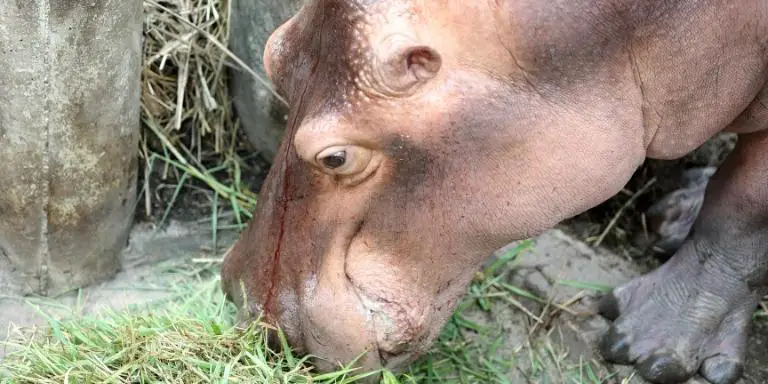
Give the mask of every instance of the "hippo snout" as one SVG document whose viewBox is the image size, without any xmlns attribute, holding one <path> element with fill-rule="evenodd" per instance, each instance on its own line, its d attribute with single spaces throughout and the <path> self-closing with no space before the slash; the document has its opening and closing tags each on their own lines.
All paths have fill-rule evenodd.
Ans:
<svg viewBox="0 0 768 384">
<path fill-rule="evenodd" d="M 420 307 L 408 303 L 389 300 L 367 291 L 345 274 L 343 278 L 320 280 L 312 292 L 305 297 L 301 318 L 303 338 L 303 345 L 307 353 L 316 357 L 314 363 L 320 371 L 332 371 L 355 360 L 362 371 L 371 371 L 383 368 L 393 371 L 399 371 L 426 351 L 434 339 L 435 332 L 427 326 L 428 314 L 419 312 Z"/>
</svg>

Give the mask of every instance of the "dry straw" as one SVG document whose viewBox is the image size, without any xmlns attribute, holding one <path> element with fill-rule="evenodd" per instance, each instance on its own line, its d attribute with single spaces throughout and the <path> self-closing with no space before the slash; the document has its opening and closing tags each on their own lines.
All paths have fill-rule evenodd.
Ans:
<svg viewBox="0 0 768 384">
<path fill-rule="evenodd" d="M 239 180 L 244 161 L 236 155 L 246 143 L 237 132 L 237 124 L 232 114 L 227 87 L 227 72 L 231 64 L 250 73 L 264 84 L 269 84 L 227 49 L 229 34 L 229 0 L 182 0 L 166 1 L 144 0 L 144 32 L 142 86 L 142 118 L 143 128 L 139 151 L 146 165 L 143 183 L 143 203 L 147 216 L 152 215 L 154 203 L 164 206 L 167 214 L 182 187 L 191 182 L 212 192 L 213 200 L 221 199 L 230 203 L 239 222 L 243 222 L 256 203 L 256 196 Z M 175 189 L 172 198 L 162 197 L 157 192 L 158 188 L 170 186 Z"/>
</svg>

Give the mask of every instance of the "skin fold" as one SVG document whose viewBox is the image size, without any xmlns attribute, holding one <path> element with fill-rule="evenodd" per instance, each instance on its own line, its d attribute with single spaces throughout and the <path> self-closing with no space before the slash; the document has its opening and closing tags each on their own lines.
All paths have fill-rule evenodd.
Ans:
<svg viewBox="0 0 768 384">
<path fill-rule="evenodd" d="M 740 376 L 750 315 L 765 282 L 768 241 L 768 153 L 766 92 L 768 1 L 499 0 L 495 1 L 403 0 L 312 0 L 272 35 L 265 50 L 265 66 L 272 82 L 292 107 L 284 140 L 263 188 L 254 219 L 225 260 L 221 277 L 228 297 L 240 306 L 243 322 L 261 318 L 279 325 L 296 351 L 313 355 L 321 372 L 356 359 L 363 369 L 402 369 L 430 347 L 479 266 L 490 253 L 511 241 L 533 236 L 616 195 L 646 157 L 671 160 L 685 155 L 722 130 L 741 133 L 737 149 L 711 179 L 694 230 L 666 265 L 615 290 L 602 301 L 602 312 L 615 323 L 600 347 L 607 360 L 636 366 L 641 376 L 658 383 L 678 383 L 699 372 L 713 384 L 732 383 Z"/>
</svg>

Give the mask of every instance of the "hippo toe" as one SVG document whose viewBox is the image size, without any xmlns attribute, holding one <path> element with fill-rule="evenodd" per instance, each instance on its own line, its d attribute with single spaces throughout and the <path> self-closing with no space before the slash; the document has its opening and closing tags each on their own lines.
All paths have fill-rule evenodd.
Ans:
<svg viewBox="0 0 768 384">
<path fill-rule="evenodd" d="M 693 244 L 687 243 L 675 257 L 657 271 L 634 280 L 616 290 L 602 299 L 600 305 L 600 314 L 615 322 L 600 342 L 601 353 L 609 361 L 620 364 L 634 364 L 641 377 L 654 383 L 666 384 L 681 383 L 698 372 L 712 384 L 733 384 L 742 374 L 746 342 L 751 316 L 758 302 L 758 297 L 746 284 L 726 278 L 697 261 Z"/>
</svg>

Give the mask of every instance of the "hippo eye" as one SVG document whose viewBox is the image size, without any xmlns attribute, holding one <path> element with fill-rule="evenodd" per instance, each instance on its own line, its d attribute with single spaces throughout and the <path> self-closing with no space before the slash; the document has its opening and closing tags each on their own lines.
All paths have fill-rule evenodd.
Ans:
<svg viewBox="0 0 768 384">
<path fill-rule="evenodd" d="M 344 165 L 346 161 L 346 151 L 342 150 L 331 154 L 321 159 L 324 166 L 330 169 L 336 169 Z"/>
<path fill-rule="evenodd" d="M 327 173 L 339 176 L 359 176 L 359 174 L 364 173 L 371 163 L 372 153 L 370 149 L 361 146 L 351 145 L 346 145 L 342 146 L 335 146 L 327 148 L 316 155 L 316 164 L 320 165 Z"/>
</svg>

